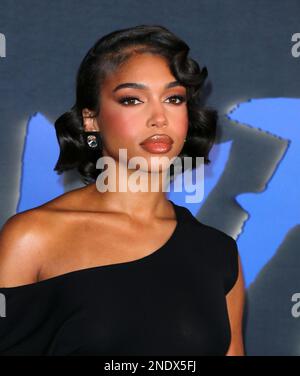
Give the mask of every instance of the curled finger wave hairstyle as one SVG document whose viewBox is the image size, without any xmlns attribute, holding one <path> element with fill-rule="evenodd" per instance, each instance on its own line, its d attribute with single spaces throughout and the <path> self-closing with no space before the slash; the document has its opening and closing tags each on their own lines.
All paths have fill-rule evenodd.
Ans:
<svg viewBox="0 0 300 376">
<path fill-rule="evenodd" d="M 178 157 L 192 157 L 193 167 L 196 166 L 196 157 L 203 157 L 205 165 L 211 162 L 208 157 L 211 148 L 215 140 L 218 115 L 216 110 L 210 107 L 200 107 L 200 95 L 208 73 L 206 66 L 201 69 L 195 60 L 188 56 L 190 48 L 185 42 L 166 28 L 159 25 L 139 25 L 134 27 L 114 31 L 100 38 L 89 50 L 84 57 L 78 69 L 76 80 L 76 101 L 69 111 L 62 114 L 54 123 L 56 134 L 60 148 L 60 154 L 54 169 L 58 174 L 71 169 L 77 169 L 83 182 L 87 184 L 95 181 L 101 170 L 96 168 L 97 159 L 102 156 L 101 146 L 92 150 L 87 144 L 83 123 L 82 109 L 87 108 L 98 115 L 101 107 L 101 87 L 106 77 L 116 70 L 134 54 L 145 53 L 152 53 L 165 58 L 172 74 L 187 90 L 188 129 L 186 141 Z M 171 179 L 175 172 L 170 169 Z"/>
</svg>

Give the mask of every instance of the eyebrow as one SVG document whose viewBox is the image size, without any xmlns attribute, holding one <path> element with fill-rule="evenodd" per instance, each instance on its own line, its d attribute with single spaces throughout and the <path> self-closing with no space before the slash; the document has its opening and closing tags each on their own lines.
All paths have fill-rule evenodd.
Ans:
<svg viewBox="0 0 300 376">
<path fill-rule="evenodd" d="M 115 92 L 123 88 L 127 88 L 144 89 L 148 89 L 150 88 L 146 85 L 139 83 L 133 83 L 129 82 L 127 83 L 123 83 L 117 86 L 113 89 L 113 92 Z M 164 88 L 166 89 L 179 86 L 184 86 L 178 81 L 174 81 L 165 85 Z"/>
</svg>

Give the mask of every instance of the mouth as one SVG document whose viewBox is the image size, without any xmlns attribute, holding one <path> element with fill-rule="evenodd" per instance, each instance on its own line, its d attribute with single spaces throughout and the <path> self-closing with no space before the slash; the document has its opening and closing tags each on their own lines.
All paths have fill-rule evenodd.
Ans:
<svg viewBox="0 0 300 376">
<path fill-rule="evenodd" d="M 172 138 L 165 134 L 155 134 L 146 139 L 141 143 L 140 144 L 144 150 L 148 151 L 148 152 L 157 154 L 160 153 L 165 153 L 169 151 L 172 147 L 173 142 L 174 142 Z"/>
</svg>

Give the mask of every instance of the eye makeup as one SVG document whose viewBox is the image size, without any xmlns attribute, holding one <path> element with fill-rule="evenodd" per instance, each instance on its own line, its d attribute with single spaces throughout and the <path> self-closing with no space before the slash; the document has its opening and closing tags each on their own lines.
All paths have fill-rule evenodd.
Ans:
<svg viewBox="0 0 300 376">
<path fill-rule="evenodd" d="M 175 99 L 181 101 L 176 103 L 174 102 L 171 104 L 178 105 L 179 105 L 185 102 L 186 102 L 186 96 L 184 95 L 172 95 L 167 98 L 167 100 L 170 100 Z M 131 96 L 124 96 L 119 99 L 118 98 L 118 103 L 123 104 L 121 105 L 129 106 L 124 102 L 128 102 L 136 100 L 142 102 L 137 98 L 139 97 Z"/>
</svg>

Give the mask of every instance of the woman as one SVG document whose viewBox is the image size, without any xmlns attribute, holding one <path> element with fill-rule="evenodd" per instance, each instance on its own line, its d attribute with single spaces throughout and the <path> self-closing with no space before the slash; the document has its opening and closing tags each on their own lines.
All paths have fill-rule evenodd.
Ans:
<svg viewBox="0 0 300 376">
<path fill-rule="evenodd" d="M 205 163 L 209 163 L 208 155 L 215 137 L 217 115 L 214 110 L 199 108 L 199 93 L 207 74 L 206 68 L 200 69 L 198 63 L 188 57 L 189 46 L 164 27 L 143 25 L 113 32 L 103 37 L 90 49 L 80 65 L 77 77 L 76 104 L 58 119 L 55 124 L 61 154 L 55 168 L 59 173 L 76 167 L 86 186 L 62 195 L 36 208 L 14 215 L 2 227 L 0 242 L 0 291 L 6 299 L 6 316 L 0 320 L 0 353 L 24 355 L 35 354 L 58 355 L 80 354 L 99 355 L 243 355 L 242 320 L 244 297 L 243 277 L 236 242 L 230 236 L 195 219 L 189 210 L 168 200 L 163 192 L 164 180 L 160 179 L 171 163 L 150 165 L 155 155 L 169 158 L 188 156 L 195 161 L 197 156 L 203 156 Z M 143 180 L 141 192 L 133 190 L 131 178 L 137 169 L 130 169 L 125 160 L 119 157 L 119 149 L 126 149 L 128 161 L 134 157 L 144 158 L 148 165 L 139 164 L 139 171 L 150 180 Z M 126 182 L 126 188 L 104 191 L 105 181 L 98 178 L 109 169 L 96 167 L 98 157 L 106 157 L 115 162 L 116 170 L 107 175 L 115 183 Z M 151 190 L 151 179 L 160 182 L 158 191 Z M 123 170 L 123 178 L 118 177 Z"/>
</svg>

